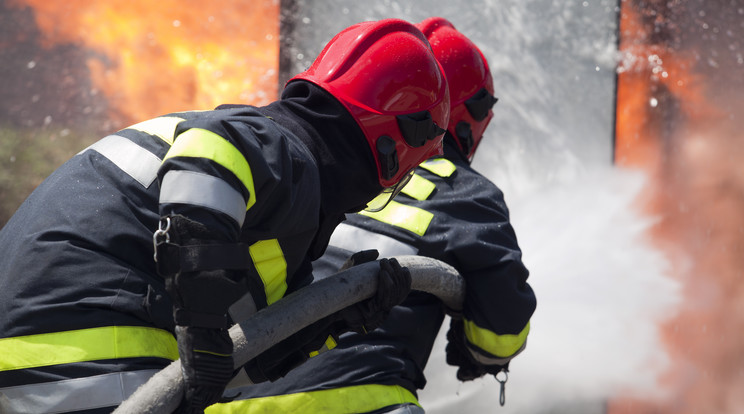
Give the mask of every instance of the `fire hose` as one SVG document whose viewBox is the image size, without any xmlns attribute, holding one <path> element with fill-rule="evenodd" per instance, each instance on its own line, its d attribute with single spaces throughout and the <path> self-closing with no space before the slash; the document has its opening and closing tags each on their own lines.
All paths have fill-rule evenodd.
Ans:
<svg viewBox="0 0 744 414">
<path fill-rule="evenodd" d="M 234 346 L 233 356 L 236 369 L 295 332 L 320 319 L 372 296 L 376 291 L 379 266 L 376 261 L 353 267 L 305 287 L 285 297 L 229 329 Z M 458 313 L 461 309 L 464 293 L 464 280 L 454 268 L 438 260 L 417 256 L 398 256 L 397 261 L 411 272 L 412 289 L 429 293 L 438 297 L 449 312 Z M 171 413 L 177 408 L 182 398 L 184 390 L 180 361 L 176 360 L 159 372 L 139 388 L 115 410 L 113 414 L 154 414 Z M 244 385 L 231 383 L 231 386 Z"/>
</svg>

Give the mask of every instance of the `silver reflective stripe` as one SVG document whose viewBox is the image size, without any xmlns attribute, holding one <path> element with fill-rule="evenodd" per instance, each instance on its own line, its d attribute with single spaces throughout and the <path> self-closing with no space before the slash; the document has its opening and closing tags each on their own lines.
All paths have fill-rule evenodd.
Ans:
<svg viewBox="0 0 744 414">
<path fill-rule="evenodd" d="M 22 414 L 57 413 L 86 410 L 119 405 L 159 370 L 146 370 L 114 373 L 82 378 L 4 388 L 0 388 L 0 412 Z"/>
<path fill-rule="evenodd" d="M 418 253 L 418 249 L 412 246 L 385 235 L 379 234 L 350 225 L 342 223 L 333 231 L 329 244 L 333 246 L 355 252 L 368 249 L 377 249 L 380 254 L 379 257 L 382 258 L 403 255 L 414 255 Z"/>
<path fill-rule="evenodd" d="M 383 414 L 425 414 L 424 409 L 414 404 L 406 404 L 405 406 L 393 408 L 388 411 L 384 411 L 377 410 L 373 412 Z"/>
<path fill-rule="evenodd" d="M 142 185 L 147 188 L 154 182 L 157 176 L 157 172 L 161 164 L 162 160 L 155 155 L 130 140 L 120 136 L 114 135 L 109 135 L 88 147 L 104 156 Z"/>
<path fill-rule="evenodd" d="M 503 358 L 495 357 L 489 357 L 482 354 L 474 350 L 470 344 L 466 344 L 471 355 L 476 361 L 484 365 L 504 365 L 524 350 L 526 346 L 526 341 L 519 350 L 512 355 L 508 357 Z"/>
<path fill-rule="evenodd" d="M 213 209 L 221 212 L 233 218 L 242 227 L 245 218 L 247 205 L 246 201 L 240 193 L 224 181 L 216 177 L 198 172 L 178 170 L 171 170 L 166 173 L 161 184 L 160 203 L 174 203 L 194 205 Z"/>
</svg>

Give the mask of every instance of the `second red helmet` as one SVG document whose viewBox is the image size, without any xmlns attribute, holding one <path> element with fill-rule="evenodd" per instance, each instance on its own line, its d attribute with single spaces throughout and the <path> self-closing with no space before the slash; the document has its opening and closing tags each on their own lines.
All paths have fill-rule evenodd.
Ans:
<svg viewBox="0 0 744 414">
<path fill-rule="evenodd" d="M 455 28 L 452 23 L 442 17 L 431 17 L 416 25 L 428 39 L 436 56 L 443 67 L 448 81 L 451 99 L 450 119 L 447 128 L 464 154 L 471 160 L 493 115 L 491 109 L 497 100 L 494 96 L 494 86 L 488 63 L 480 49 L 470 40 Z"/>
<path fill-rule="evenodd" d="M 441 144 L 450 113 L 450 99 L 445 75 L 426 38 L 414 25 L 400 19 L 388 19 L 379 21 L 356 24 L 337 34 L 326 46 L 308 69 L 288 81 L 303 80 L 311 82 L 326 90 L 344 105 L 361 128 L 370 146 L 377 164 L 379 181 L 384 188 L 394 186 L 411 170 L 426 159 L 442 153 Z"/>
</svg>

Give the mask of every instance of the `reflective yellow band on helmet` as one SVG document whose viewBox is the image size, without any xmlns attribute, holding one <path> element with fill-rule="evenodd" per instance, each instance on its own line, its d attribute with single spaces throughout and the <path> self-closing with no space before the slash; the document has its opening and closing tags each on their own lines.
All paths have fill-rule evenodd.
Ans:
<svg viewBox="0 0 744 414">
<path fill-rule="evenodd" d="M 415 174 L 411 178 L 407 185 L 403 188 L 401 192 L 417 200 L 425 200 L 429 197 L 436 187 L 434 183 L 424 178 L 419 175 Z"/>
<path fill-rule="evenodd" d="M 425 210 L 415 207 L 402 204 L 393 200 L 383 210 L 376 212 L 361 211 L 359 214 L 361 214 L 382 222 L 408 230 L 420 236 L 424 235 L 430 223 L 433 218 L 433 214 Z"/>
<path fill-rule="evenodd" d="M 519 334 L 507 334 L 499 335 L 489 330 L 477 326 L 474 322 L 464 319 L 464 328 L 466 337 L 469 342 L 486 351 L 498 357 L 510 357 L 522 348 L 528 335 L 530 328 L 529 322 Z"/>
<path fill-rule="evenodd" d="M 252 173 L 249 164 L 241 152 L 227 140 L 215 133 L 204 129 L 192 128 L 180 134 L 164 159 L 175 157 L 196 157 L 209 159 L 231 171 L 242 183 L 250 194 L 246 209 L 250 209 L 256 202 L 256 198 Z"/>
<path fill-rule="evenodd" d="M 271 413 L 360 413 L 374 411 L 385 407 L 408 403 L 420 406 L 415 396 L 408 390 L 400 386 L 370 384 L 333 389 L 298 393 L 235 401 L 231 402 L 212 405 L 204 411 L 208 414 L 222 414 L 239 413 L 248 414 Z"/>
<path fill-rule="evenodd" d="M 431 159 L 424 162 L 419 166 L 434 174 L 441 177 L 448 177 L 452 175 L 455 171 L 456 167 L 451 161 L 444 158 L 438 158 L 434 159 Z"/>
<path fill-rule="evenodd" d="M 173 138 L 175 134 L 175 130 L 178 124 L 184 121 L 184 119 L 176 117 L 159 117 L 153 119 L 147 120 L 131 126 L 127 128 L 137 130 L 157 137 L 171 145 L 173 144 Z"/>
<path fill-rule="evenodd" d="M 4 371 L 80 362 L 109 359 L 144 357 L 156 357 L 174 360 L 179 358 L 176 339 L 170 332 L 156 328 L 129 326 L 111 326 L 60 332 L 14 337 L 0 339 L 0 371 Z"/>
<path fill-rule="evenodd" d="M 272 304 L 283 297 L 287 289 L 286 279 L 287 273 L 287 264 L 282 250 L 277 239 L 263 240 L 255 243 L 248 248 L 253 262 L 256 269 L 263 282 L 267 301 L 267 304 Z"/>
</svg>

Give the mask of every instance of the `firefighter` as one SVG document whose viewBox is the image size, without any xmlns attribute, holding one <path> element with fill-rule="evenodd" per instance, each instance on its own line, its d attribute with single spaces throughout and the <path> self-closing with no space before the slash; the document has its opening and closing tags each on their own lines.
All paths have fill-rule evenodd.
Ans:
<svg viewBox="0 0 744 414">
<path fill-rule="evenodd" d="M 399 19 L 360 23 L 343 30 L 330 41 L 309 69 L 288 81 L 279 100 L 264 107 L 225 105 L 214 110 L 173 113 L 133 125 L 98 141 L 62 165 L 29 196 L 0 233 L 0 412 L 110 412 L 158 370 L 180 357 L 186 388 L 179 412 L 198 412 L 219 399 L 233 373 L 232 344 L 226 328 L 239 316 L 245 317 L 311 282 L 311 261 L 322 254 L 333 230 L 347 212 L 379 208 L 369 204 L 381 192 L 393 195 L 420 162 L 441 152 L 441 142 L 449 115 L 449 97 L 445 76 L 426 39 L 417 27 Z M 336 325 L 357 331 L 373 330 L 388 310 L 404 298 L 410 287 L 410 273 L 393 260 L 381 261 L 377 296 L 337 314 Z"/>
<path fill-rule="evenodd" d="M 536 306 L 535 296 L 527 281 L 528 271 L 521 259 L 521 253 L 502 191 L 469 166 L 493 114 L 491 108 L 496 102 L 492 78 L 487 61 L 479 49 L 447 20 L 434 16 L 417 25 L 428 38 L 447 76 L 451 95 L 451 113 L 444 141 L 444 156 L 431 158 L 417 168 L 414 176 L 399 196 L 380 212 L 363 212 L 351 215 L 335 230 L 325 255 L 313 264 L 316 276 L 324 277 L 337 272 L 343 263 L 362 263 L 378 256 L 422 255 L 443 261 L 455 267 L 465 279 L 466 291 L 462 314 L 452 317 L 447 335 L 446 358 L 448 363 L 458 367 L 457 378 L 466 382 L 489 374 L 504 385 L 510 360 L 524 349 L 530 328 L 529 322 Z M 336 348 L 311 359 L 281 379 L 234 390 L 241 393 L 241 400 L 210 407 L 207 413 L 239 412 L 248 414 L 268 412 L 325 413 L 423 413 L 416 396 L 426 383 L 423 371 L 445 316 L 443 305 L 432 294 L 412 292 L 405 301 L 393 309 L 381 327 L 366 335 L 351 333 L 341 336 Z M 268 352 L 259 356 L 254 364 L 272 369 L 282 365 L 271 360 L 279 356 Z"/>
</svg>

